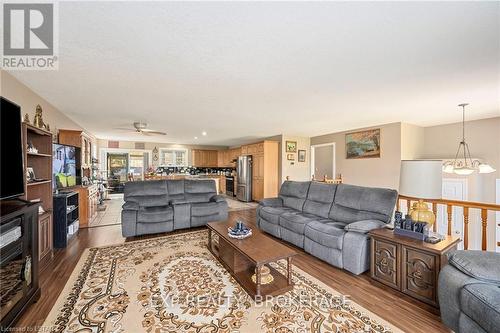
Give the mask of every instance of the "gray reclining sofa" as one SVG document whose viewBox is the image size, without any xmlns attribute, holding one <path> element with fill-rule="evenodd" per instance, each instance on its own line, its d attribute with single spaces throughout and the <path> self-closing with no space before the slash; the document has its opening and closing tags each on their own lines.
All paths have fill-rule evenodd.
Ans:
<svg viewBox="0 0 500 333">
<path fill-rule="evenodd" d="M 129 182 L 125 184 L 124 193 L 124 202 L 122 213 L 122 236 L 128 237 L 146 234 L 158 233 L 204 225 L 208 222 L 228 219 L 228 206 L 226 200 L 216 193 L 216 183 L 212 180 L 185 180 L 169 180 L 149 181 Z"/>
<path fill-rule="evenodd" d="M 455 251 L 448 256 L 448 264 L 441 270 L 438 282 L 438 295 L 442 322 L 457 333 L 500 333 L 500 253 L 481 251 Z"/>
<path fill-rule="evenodd" d="M 369 238 L 367 234 L 370 230 L 383 227 L 390 222 L 397 198 L 397 191 L 388 189 L 363 187 L 344 184 L 329 184 L 314 182 L 303 182 L 285 181 L 280 190 L 279 197 L 265 199 L 261 201 L 257 209 L 256 222 L 260 229 L 272 235 L 302 248 L 307 252 L 337 267 L 345 269 L 355 274 L 360 274 L 369 268 L 369 253 L 370 249 Z"/>
</svg>

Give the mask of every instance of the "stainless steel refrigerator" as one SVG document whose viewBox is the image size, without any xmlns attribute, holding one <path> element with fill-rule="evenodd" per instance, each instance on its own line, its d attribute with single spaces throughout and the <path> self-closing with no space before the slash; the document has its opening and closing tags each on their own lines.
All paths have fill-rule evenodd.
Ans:
<svg viewBox="0 0 500 333">
<path fill-rule="evenodd" d="M 237 163 L 237 187 L 236 196 L 238 200 L 246 202 L 252 201 L 252 156 L 239 156 Z"/>
</svg>

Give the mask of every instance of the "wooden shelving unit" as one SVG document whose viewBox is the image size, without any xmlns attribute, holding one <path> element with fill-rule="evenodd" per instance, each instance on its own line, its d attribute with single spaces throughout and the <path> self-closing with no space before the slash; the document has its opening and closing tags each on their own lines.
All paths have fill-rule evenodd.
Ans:
<svg viewBox="0 0 500 333">
<path fill-rule="evenodd" d="M 52 133 L 25 123 L 23 123 L 22 129 L 24 160 L 24 171 L 26 175 L 28 166 L 32 168 L 38 181 L 32 182 L 25 182 L 25 194 L 24 199 L 29 201 L 36 200 L 40 200 L 44 213 L 38 215 L 38 238 L 39 250 L 38 252 L 39 260 L 44 262 L 53 257 L 53 199 L 52 176 Z M 39 151 L 36 153 L 28 152 L 27 149 L 29 143 Z M 44 267 L 43 263 L 38 267 Z"/>
</svg>

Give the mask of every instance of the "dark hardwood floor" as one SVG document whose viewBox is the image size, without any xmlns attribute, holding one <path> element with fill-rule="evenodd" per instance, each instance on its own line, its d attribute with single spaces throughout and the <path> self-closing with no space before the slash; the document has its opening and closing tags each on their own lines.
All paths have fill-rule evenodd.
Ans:
<svg viewBox="0 0 500 333">
<path fill-rule="evenodd" d="M 350 297 L 355 302 L 406 332 L 451 332 L 441 322 L 436 309 L 373 281 L 369 277 L 368 273 L 358 276 L 353 275 L 345 271 L 333 267 L 299 249 L 294 247 L 300 254 L 294 258 L 294 265 L 307 272 L 339 292 Z M 116 225 L 85 229 L 81 229 L 77 237 L 72 241 L 66 249 L 55 251 L 54 257 L 48 264 L 41 273 L 40 280 L 42 295 L 38 302 L 30 306 L 15 326 L 22 328 L 35 328 L 42 324 L 56 301 L 84 250 L 91 247 L 116 244 L 134 240 L 161 236 L 167 234 L 162 234 L 125 240 L 121 235 L 121 225 Z M 230 212 L 230 220 L 239 218 L 253 224 L 255 220 L 255 209 Z"/>
</svg>

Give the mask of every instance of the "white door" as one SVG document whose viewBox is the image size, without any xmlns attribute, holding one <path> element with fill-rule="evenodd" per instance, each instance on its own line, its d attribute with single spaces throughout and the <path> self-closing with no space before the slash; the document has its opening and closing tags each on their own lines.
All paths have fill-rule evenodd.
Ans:
<svg viewBox="0 0 500 333">
<path fill-rule="evenodd" d="M 467 179 L 444 178 L 442 186 L 442 199 L 466 201 L 467 199 Z M 463 209 L 460 207 L 453 207 L 452 216 L 452 235 L 458 236 L 463 240 Z M 445 205 L 438 205 L 437 220 L 437 231 L 441 234 L 447 234 L 448 226 L 447 210 Z M 458 246 L 459 249 L 463 249 L 463 243 L 461 242 Z M 469 240 L 469 248 L 471 248 L 471 244 Z"/>
</svg>

